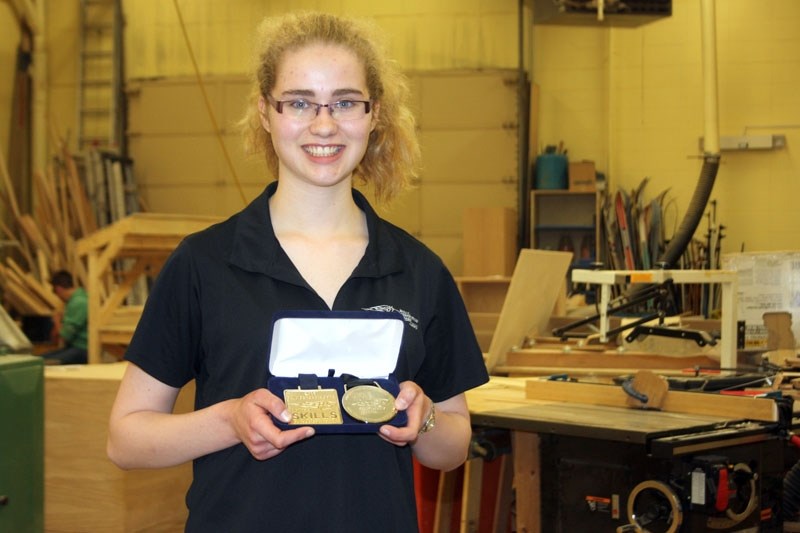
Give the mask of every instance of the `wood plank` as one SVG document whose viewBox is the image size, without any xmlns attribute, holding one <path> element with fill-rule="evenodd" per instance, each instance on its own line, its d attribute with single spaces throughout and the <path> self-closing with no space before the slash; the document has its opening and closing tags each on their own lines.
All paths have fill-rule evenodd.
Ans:
<svg viewBox="0 0 800 533">
<path fill-rule="evenodd" d="M 504 454 L 496 460 L 501 461 L 501 470 L 498 482 L 498 490 L 496 495 L 492 531 L 494 533 L 506 533 L 510 531 L 509 526 L 512 505 L 514 497 L 513 482 L 513 462 L 511 454 Z"/>
<path fill-rule="evenodd" d="M 147 265 L 147 261 L 137 261 L 131 268 L 123 273 L 121 281 L 103 303 L 101 316 L 95 318 L 100 326 L 109 322 L 118 309 L 124 304 L 125 298 L 129 295 L 134 284 L 144 272 Z"/>
<path fill-rule="evenodd" d="M 47 287 L 51 293 L 53 289 L 50 289 L 51 270 L 49 267 L 45 253 L 41 250 L 37 250 L 36 259 L 38 267 L 38 272 L 40 277 L 39 281 L 43 284 L 46 284 L 46 288 Z"/>
<path fill-rule="evenodd" d="M 669 391 L 663 400 L 662 411 L 666 412 L 727 417 L 725 418 L 778 422 L 777 406 L 772 399 L 723 396 L 718 394 L 697 392 Z M 526 398 L 539 400 L 626 408 L 628 396 L 621 387 L 610 385 L 531 379 L 526 382 Z"/>
<path fill-rule="evenodd" d="M 63 142 L 62 149 L 62 156 L 64 160 L 66 171 L 66 178 L 65 183 L 68 190 L 71 201 L 70 205 L 74 210 L 75 215 L 79 225 L 81 235 L 88 235 L 97 229 L 93 211 L 89 204 L 85 190 L 80 180 L 77 166 L 73 157 L 69 152 L 67 144 Z"/>
<path fill-rule="evenodd" d="M 437 500 L 434 517 L 433 531 L 437 533 L 450 533 L 452 520 L 454 496 L 456 491 L 457 470 L 441 471 L 439 477 L 439 483 L 437 491 Z"/>
<path fill-rule="evenodd" d="M 33 245 L 45 252 L 49 257 L 50 253 L 49 244 L 45 238 L 38 225 L 31 215 L 25 214 L 19 217 L 18 222 L 20 227 Z"/>
<path fill-rule="evenodd" d="M 35 297 L 52 308 L 51 311 L 59 311 L 64 308 L 64 303 L 53 291 L 49 284 L 40 283 L 34 276 L 21 268 L 11 257 L 7 257 L 6 261 L 12 271 L 16 273 L 18 280 L 25 289 Z"/>
<path fill-rule="evenodd" d="M 491 374 L 496 365 L 505 363 L 507 354 L 513 346 L 520 345 L 527 335 L 540 333 L 546 326 L 552 314 L 552 310 L 558 298 L 572 258 L 572 253 L 528 249 L 524 249 L 520 252 L 503 305 L 498 323 L 487 356 L 487 366 Z"/>
<path fill-rule="evenodd" d="M 588 376 L 587 377 L 596 377 L 599 381 L 606 381 L 611 382 L 611 378 L 626 375 L 632 375 L 641 368 L 627 367 L 611 367 L 607 368 L 589 367 L 565 367 L 563 366 L 553 367 L 498 365 L 495 368 L 495 376 L 503 375 L 513 378 L 520 378 L 536 376 L 549 376 L 568 373 L 572 377 Z M 682 369 L 656 369 L 649 369 L 661 375 L 670 376 L 681 376 L 686 377 L 686 372 Z"/>
<path fill-rule="evenodd" d="M 12 294 L 14 300 L 23 304 L 24 309 L 17 309 L 23 314 L 27 314 L 39 316 L 48 316 L 53 313 L 50 308 L 39 300 L 24 288 L 23 284 L 19 280 L 12 277 L 6 277 L 5 290 Z M 6 270 L 6 274 L 10 271 Z"/>
<path fill-rule="evenodd" d="M 172 236 L 182 237 L 191 233 L 202 230 L 214 223 L 221 221 L 221 217 L 190 215 L 181 215 L 158 213 L 136 213 L 125 218 L 80 239 L 77 244 L 77 251 L 79 255 L 85 255 L 92 249 L 101 248 L 120 235 L 129 237 L 133 235 L 153 236 L 157 241 L 159 237 Z"/>
<path fill-rule="evenodd" d="M 525 367 L 559 367 L 569 369 L 588 367 L 593 368 L 673 369 L 688 369 L 696 367 L 709 368 L 719 368 L 719 361 L 710 357 L 701 355 L 697 356 L 674 357 L 636 352 L 628 352 L 622 353 L 614 351 L 602 352 L 590 351 L 565 345 L 561 348 L 527 349 L 515 350 L 506 354 L 506 364 L 510 366 Z"/>
<path fill-rule="evenodd" d="M 4 151 L 0 151 L 0 181 L 2 181 L 5 194 L 4 198 L 8 207 L 12 213 L 14 217 L 18 219 L 20 215 L 20 210 L 17 201 L 16 193 L 13 184 L 4 155 Z"/>
<path fill-rule="evenodd" d="M 479 524 L 481 501 L 481 490 L 483 482 L 483 469 L 484 463 L 482 458 L 473 458 L 466 461 L 464 465 L 464 478 L 462 492 L 462 498 L 460 522 L 460 533 L 469 533 L 478 532 Z"/>
<path fill-rule="evenodd" d="M 516 507 L 516 531 L 530 533 L 541 533 L 541 488 L 540 439 L 539 434 L 515 431 L 512 434 L 512 444 L 514 468 L 514 486 L 517 494 Z"/>
</svg>

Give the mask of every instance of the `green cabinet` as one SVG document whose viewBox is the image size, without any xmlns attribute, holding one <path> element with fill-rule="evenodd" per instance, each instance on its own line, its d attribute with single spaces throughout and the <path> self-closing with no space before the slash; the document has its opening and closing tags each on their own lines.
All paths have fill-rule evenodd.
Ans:
<svg viewBox="0 0 800 533">
<path fill-rule="evenodd" d="M 38 533 L 44 530 L 44 462 L 43 458 L 44 442 L 44 415 L 43 400 L 44 388 L 43 365 L 41 358 L 27 355 L 0 355 L 0 531 L 20 533 Z"/>
</svg>

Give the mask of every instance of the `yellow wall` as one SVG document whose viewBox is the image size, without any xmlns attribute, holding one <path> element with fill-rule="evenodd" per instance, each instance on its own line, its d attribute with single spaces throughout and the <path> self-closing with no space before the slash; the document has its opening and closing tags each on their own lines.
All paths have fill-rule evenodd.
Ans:
<svg viewBox="0 0 800 533">
<path fill-rule="evenodd" d="M 391 56 L 405 68 L 411 70 L 475 68 L 513 68 L 517 66 L 517 0 L 404 0 L 400 2 L 365 0 L 237 0 L 222 2 L 218 0 L 183 0 L 179 4 L 200 70 L 205 73 L 222 74 L 237 74 L 250 71 L 250 46 L 255 27 L 263 17 L 293 10 L 320 9 L 334 13 L 373 18 L 387 32 Z M 173 1 L 155 0 L 126 0 L 124 4 L 127 18 L 127 74 L 132 78 L 193 74 Z"/>
<path fill-rule="evenodd" d="M 541 87 L 540 144 L 564 141 L 572 159 L 593 159 L 615 187 L 632 188 L 648 175 L 647 198 L 669 188 L 673 224 L 682 218 L 700 171 L 698 138 L 703 135 L 700 0 L 673 0 L 673 16 L 633 28 L 535 25 L 532 42 L 533 78 Z M 795 209 L 800 163 L 794 147 L 800 140 L 800 100 L 795 95 L 800 79 L 800 4 L 797 0 L 717 0 L 717 26 L 720 135 L 785 134 L 788 147 L 768 152 L 724 152 L 713 196 L 718 202 L 718 220 L 727 227 L 722 251 L 800 249 L 800 210 Z M 369 0 L 184 0 L 179 1 L 202 73 L 207 76 L 248 72 L 249 40 L 261 16 L 304 7 L 374 17 L 387 32 L 392 55 L 408 70 L 517 67 L 517 0 L 408 0 L 401 2 L 376 2 Z M 123 0 L 127 22 L 127 68 L 130 77 L 181 76 L 193 74 L 172 0 Z M 48 0 L 49 111 L 52 122 L 65 134 L 74 121 L 78 0 Z M 17 46 L 5 28 L 16 28 L 5 3 L 0 3 L 0 55 Z M 7 76 L 0 76 L 0 141 L 7 135 Z M 11 67 L 3 55 L 2 69 Z"/>
<path fill-rule="evenodd" d="M 534 72 L 541 89 L 540 138 L 543 144 L 564 141 L 572 158 L 595 160 L 614 186 L 632 190 L 645 177 L 649 177 L 647 199 L 668 188 L 675 203 L 670 212 L 672 224 L 681 221 L 700 173 L 698 139 L 704 135 L 700 0 L 673 0 L 673 16 L 634 28 L 538 26 L 534 38 Z M 794 0 L 718 0 L 716 22 L 719 89 L 719 131 L 722 136 L 785 134 L 788 146 L 782 150 L 724 152 L 712 197 L 718 201 L 717 220 L 726 226 L 722 252 L 800 249 L 800 211 L 794 206 L 800 192 L 800 157 L 796 148 L 800 142 L 800 99 L 797 94 L 800 77 L 800 3 Z M 707 230 L 705 218 L 698 229 L 698 238 Z"/>
</svg>

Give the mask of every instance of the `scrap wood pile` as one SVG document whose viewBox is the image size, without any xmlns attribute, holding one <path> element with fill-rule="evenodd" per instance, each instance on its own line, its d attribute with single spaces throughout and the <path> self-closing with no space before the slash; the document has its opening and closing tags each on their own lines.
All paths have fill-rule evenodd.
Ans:
<svg viewBox="0 0 800 533">
<path fill-rule="evenodd" d="M 5 161 L 0 153 L 0 177 L 2 181 L 0 204 L 6 216 L 0 222 L 3 239 L 10 244 L 4 250 L 0 271 L 0 286 L 4 308 L 23 316 L 50 315 L 62 309 L 63 304 L 53 291 L 49 281 L 52 273 L 63 268 L 76 276 L 76 284 L 86 286 L 86 269 L 76 252 L 76 242 L 97 229 L 96 219 L 80 178 L 78 165 L 63 142 L 59 155 L 53 159 L 45 174 L 35 171 L 32 185 L 34 214 L 22 212 Z"/>
</svg>

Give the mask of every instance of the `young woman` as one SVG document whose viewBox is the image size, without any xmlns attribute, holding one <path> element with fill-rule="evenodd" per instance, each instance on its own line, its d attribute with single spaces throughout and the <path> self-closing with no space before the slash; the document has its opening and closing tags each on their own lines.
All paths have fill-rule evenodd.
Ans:
<svg viewBox="0 0 800 533">
<path fill-rule="evenodd" d="M 191 532 L 334 531 L 408 532 L 417 530 L 412 458 L 429 467 L 446 470 L 459 466 L 467 457 L 471 428 L 464 392 L 488 380 L 483 360 L 454 281 L 439 258 L 404 231 L 379 218 L 363 196 L 352 188 L 355 178 L 369 182 L 380 200 L 388 200 L 404 188 L 414 174 L 419 152 L 412 119 L 405 103 L 407 88 L 395 66 L 384 57 L 367 25 L 351 20 L 313 12 L 267 20 L 261 27 L 261 42 L 251 108 L 246 119 L 250 145 L 264 151 L 269 169 L 277 178 L 250 205 L 226 221 L 183 240 L 159 275 L 126 356 L 129 364 L 111 414 L 107 453 L 121 468 L 158 468 L 194 460 L 194 480 L 187 496 L 189 517 L 186 530 Z M 269 415 L 288 423 L 291 417 L 282 399 L 267 389 L 273 316 L 291 310 L 398 311 L 403 318 L 402 344 L 394 374 L 401 385 L 394 407 L 408 416 L 406 426 L 382 425 L 375 434 L 318 434 L 309 426 L 280 430 Z M 179 389 L 193 378 L 196 382 L 196 410 L 187 414 L 171 414 Z"/>
</svg>

